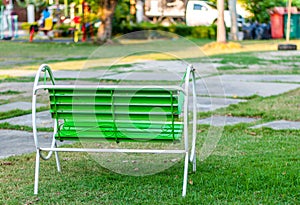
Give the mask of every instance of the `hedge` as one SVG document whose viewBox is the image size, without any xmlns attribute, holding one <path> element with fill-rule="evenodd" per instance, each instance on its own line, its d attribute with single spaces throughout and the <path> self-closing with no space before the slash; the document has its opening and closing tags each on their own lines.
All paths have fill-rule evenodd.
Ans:
<svg viewBox="0 0 300 205">
<path fill-rule="evenodd" d="M 144 23 L 136 24 L 123 23 L 123 24 L 113 26 L 113 35 L 120 35 L 138 31 L 147 30 L 155 30 L 169 32 L 174 33 L 180 36 L 207 39 L 216 39 L 216 25 L 206 26 L 197 26 L 191 27 L 184 24 L 176 24 L 168 26 L 163 26 L 159 24 Z M 140 36 L 134 36 L 137 38 L 146 38 L 149 36 L 142 36 L 146 34 L 144 34 L 140 33 Z"/>
</svg>

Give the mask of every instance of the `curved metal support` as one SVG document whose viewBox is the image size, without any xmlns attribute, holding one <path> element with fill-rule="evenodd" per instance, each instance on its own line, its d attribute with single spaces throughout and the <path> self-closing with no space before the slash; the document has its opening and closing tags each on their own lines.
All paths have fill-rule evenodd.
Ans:
<svg viewBox="0 0 300 205">
<path fill-rule="evenodd" d="M 185 92 L 184 109 L 184 133 L 185 149 L 187 153 L 189 151 L 188 136 L 188 106 L 189 88 L 189 84 L 190 74 L 192 66 L 190 65 L 188 65 L 185 78 L 185 88 L 184 86 Z"/>
<path fill-rule="evenodd" d="M 50 78 L 52 84 L 55 85 L 55 81 L 53 75 L 53 74 L 50 68 L 47 64 L 42 64 L 39 68 L 35 77 L 33 88 L 32 103 L 32 123 L 34 139 L 35 145 L 37 150 L 39 150 L 39 145 L 37 134 L 36 117 L 36 103 L 37 93 L 37 89 L 39 82 L 40 76 L 43 71 L 46 75 L 46 71 L 47 72 Z M 54 125 L 54 132 L 52 138 L 51 148 L 53 148 L 56 146 L 55 135 L 55 134 L 57 130 L 57 124 L 55 120 Z M 39 151 L 39 155 L 42 159 L 46 160 L 50 159 L 50 158 L 53 153 L 52 151 L 49 152 L 47 156 L 41 155 L 43 154 Z"/>
<path fill-rule="evenodd" d="M 35 77 L 33 88 L 32 103 L 32 123 L 34 139 L 35 144 L 36 148 L 36 160 L 35 173 L 34 194 L 38 194 L 39 173 L 40 163 L 40 158 L 46 160 L 50 159 L 53 153 L 53 151 L 49 151 L 49 152 L 45 157 L 41 152 L 39 145 L 37 133 L 36 118 L 36 104 L 37 92 L 41 73 L 44 72 L 44 84 L 46 84 L 46 78 L 47 72 L 53 86 L 54 84 L 55 86 L 55 81 L 53 75 L 53 74 L 50 68 L 47 64 L 42 64 L 39 68 Z M 51 148 L 55 148 L 57 147 L 55 138 L 55 134 L 57 131 L 57 121 L 55 118 L 54 127 L 54 131 L 52 137 L 52 139 Z M 61 170 L 58 155 L 58 154 L 55 150 L 55 155 L 56 159 L 57 169 L 60 173 Z"/>
<path fill-rule="evenodd" d="M 196 171 L 196 163 L 195 148 L 196 144 L 197 126 L 197 104 L 196 87 L 195 75 L 195 71 L 194 67 L 191 71 L 192 73 L 193 97 L 193 122 L 192 139 L 192 146 L 190 158 L 190 162 L 193 162 L 193 171 Z"/>
<path fill-rule="evenodd" d="M 188 170 L 189 152 L 188 133 L 188 106 L 189 88 L 189 84 L 190 74 L 192 67 L 191 65 L 188 65 L 186 72 L 185 79 L 185 85 L 184 90 L 185 88 L 184 111 L 184 136 L 185 150 L 186 154 L 185 155 L 184 170 L 183 181 L 183 185 L 182 196 L 184 197 L 186 194 L 187 185 L 188 177 Z"/>
</svg>

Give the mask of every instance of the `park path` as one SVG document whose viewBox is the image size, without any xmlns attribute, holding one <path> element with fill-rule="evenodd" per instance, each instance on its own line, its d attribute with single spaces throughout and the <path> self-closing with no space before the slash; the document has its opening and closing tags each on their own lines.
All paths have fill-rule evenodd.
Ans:
<svg viewBox="0 0 300 205">
<path fill-rule="evenodd" d="M 259 95 L 264 97 L 281 94 L 300 87 L 300 75 L 249 75 L 245 74 L 241 75 L 216 75 L 215 68 L 216 65 L 209 63 L 195 63 L 195 67 L 199 75 L 197 79 L 198 101 L 197 107 L 198 111 L 211 111 L 234 104 L 245 102 L 244 97 Z M 62 78 L 77 77 L 79 81 L 72 82 L 69 80 L 61 83 L 75 84 L 81 82 L 87 83 L 85 79 L 93 78 L 123 81 L 121 80 L 138 81 L 143 82 L 149 80 L 157 80 L 157 82 L 170 81 L 179 82 L 185 70 L 185 66 L 182 62 L 170 61 L 147 61 L 134 64 L 130 67 L 120 67 L 113 70 L 107 70 L 98 72 L 90 70 L 75 70 L 82 66 L 80 61 L 72 70 L 55 70 L 53 75 Z M 16 91 L 16 94 L 10 94 L 2 95 L 0 100 L 8 100 L 12 102 L 0 104 L 0 112 L 7 112 L 17 109 L 31 111 L 31 103 L 32 87 L 33 83 L 29 82 L 6 82 L 0 84 L 0 92 L 4 93 L 8 91 Z M 1 142 L 0 149 L 0 158 L 27 153 L 35 151 L 32 133 L 18 130 L 0 130 L 0 138 Z M 215 126 L 234 125 L 240 123 L 249 123 L 249 126 L 260 119 L 256 119 L 239 117 L 218 116 L 198 120 L 198 124 L 209 124 Z M 300 124 L 296 122 L 282 121 L 276 121 L 262 124 L 257 124 L 252 128 L 268 127 L 275 129 L 300 129 Z M 26 126 L 31 127 L 31 114 L 0 120 L 0 123 L 8 123 L 12 125 Z M 38 127 L 52 127 L 52 122 L 49 111 L 38 112 Z M 36 71 L 26 70 L 13 72 L 17 76 L 34 76 Z M 51 133 L 42 132 L 40 135 L 42 143 L 48 143 L 51 138 Z M 44 102 L 42 102 L 37 105 L 41 107 L 48 105 Z M 63 67 L 65 63 L 55 63 L 55 66 L 59 66 Z M 243 99 L 238 98 L 243 97 Z"/>
</svg>

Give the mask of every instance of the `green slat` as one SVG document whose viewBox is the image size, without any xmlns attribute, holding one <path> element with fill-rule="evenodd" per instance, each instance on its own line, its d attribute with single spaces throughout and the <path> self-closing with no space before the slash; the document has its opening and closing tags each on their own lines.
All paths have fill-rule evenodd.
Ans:
<svg viewBox="0 0 300 205">
<path fill-rule="evenodd" d="M 118 121 L 115 123 L 116 127 L 127 128 L 135 127 L 141 129 L 162 129 L 160 128 L 165 127 L 167 128 L 173 125 L 169 122 L 144 122 L 140 121 L 132 122 Z M 113 127 L 114 125 L 115 124 L 111 121 L 103 121 L 99 122 L 93 121 L 86 122 L 82 121 L 76 122 L 78 121 L 65 121 L 62 129 L 68 129 L 68 127 L 82 127 L 79 129 L 83 129 L 85 127 L 94 127 L 92 126 L 99 127 Z M 174 128 L 177 129 L 181 129 L 182 127 L 182 122 L 175 122 L 174 124 Z"/>
<path fill-rule="evenodd" d="M 69 140 L 78 139 L 76 140 L 85 139 L 110 139 L 115 141 L 115 133 L 113 132 L 92 132 L 87 130 L 83 132 L 78 132 L 72 131 L 74 132 L 66 131 L 61 131 L 58 136 L 58 134 L 56 135 L 56 139 L 61 140 Z M 171 134 L 156 134 L 144 132 L 145 133 L 138 133 L 128 132 L 124 133 L 120 132 L 116 132 L 117 136 L 117 138 L 121 141 L 125 139 L 130 140 L 128 139 L 133 140 L 137 139 L 142 140 L 158 140 L 173 141 L 173 135 Z M 181 136 L 181 133 L 177 133 L 179 134 L 175 134 L 175 140 L 179 140 Z"/>
<path fill-rule="evenodd" d="M 54 112 L 65 113 L 65 112 L 70 113 L 92 113 L 96 114 L 107 113 L 111 113 L 111 106 L 103 106 L 83 105 L 56 105 L 56 108 L 52 105 L 50 112 Z M 154 106 L 156 107 L 135 106 L 115 106 L 114 109 L 116 114 L 121 113 L 126 113 L 131 114 L 135 113 L 144 114 L 153 114 L 157 113 L 164 114 L 172 114 L 172 110 L 171 107 L 160 107 Z M 177 108 L 173 108 L 173 110 L 177 112 Z"/>
<path fill-rule="evenodd" d="M 50 93 L 54 91 L 58 95 L 103 95 L 110 96 L 110 94 L 111 90 L 113 90 L 116 95 L 125 96 L 127 95 L 142 96 L 146 97 L 151 96 L 169 96 L 170 91 L 160 88 L 153 88 L 152 90 L 146 89 L 130 90 L 132 91 L 127 90 L 110 89 L 109 88 L 105 89 L 88 89 L 90 90 L 77 88 L 75 89 L 71 88 L 65 89 L 59 88 L 61 89 L 58 88 L 54 89 L 49 89 Z M 176 91 L 171 91 L 174 92 L 174 95 L 178 92 Z"/>
<path fill-rule="evenodd" d="M 105 104 L 110 105 L 111 103 L 111 97 L 99 97 L 89 96 L 81 97 L 83 96 L 78 97 L 70 96 L 54 96 L 56 97 L 52 96 L 51 95 L 50 100 L 51 104 Z M 140 98 L 134 97 L 130 98 L 124 97 L 114 97 L 116 105 L 121 104 L 126 104 L 147 105 L 166 105 L 170 106 L 170 101 L 171 103 L 170 97 L 166 98 L 162 98 L 144 97 L 138 97 Z M 173 101 L 174 105 L 178 104 L 177 99 L 173 97 Z"/>
<path fill-rule="evenodd" d="M 111 112 L 110 114 L 100 114 L 96 115 L 92 113 L 89 114 L 85 113 L 73 113 L 75 114 L 69 113 L 58 113 L 57 116 L 60 119 L 75 121 L 83 121 L 90 122 L 91 120 L 104 121 L 111 120 L 112 118 Z M 128 114 L 119 114 L 116 116 L 116 120 L 123 121 L 149 121 L 151 120 L 152 122 L 159 121 L 171 121 L 172 119 L 170 115 L 152 115 L 151 117 L 148 115 L 141 115 L 133 114 L 129 116 Z M 52 113 L 52 117 L 55 118 L 53 115 Z"/>
<path fill-rule="evenodd" d="M 77 132 L 75 133 L 80 133 L 83 135 L 85 135 L 84 131 L 95 132 L 95 133 L 102 132 L 109 133 L 114 132 L 114 127 L 96 127 L 92 128 L 80 127 L 64 127 L 63 129 L 58 132 L 71 133 Z M 138 129 L 133 127 L 131 128 L 127 128 L 117 127 L 117 130 L 122 133 L 126 134 L 127 133 L 140 133 L 142 136 L 144 132 L 145 133 L 152 133 L 157 135 L 158 134 L 172 134 L 173 132 L 173 130 L 171 129 L 165 128 L 167 129 Z M 174 134 L 181 133 L 181 129 L 174 129 Z M 182 127 L 177 127 L 180 128 Z"/>
</svg>

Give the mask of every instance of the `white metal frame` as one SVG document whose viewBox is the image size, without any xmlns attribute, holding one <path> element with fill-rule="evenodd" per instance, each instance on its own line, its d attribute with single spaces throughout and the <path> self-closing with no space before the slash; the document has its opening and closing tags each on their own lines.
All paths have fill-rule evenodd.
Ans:
<svg viewBox="0 0 300 205">
<path fill-rule="evenodd" d="M 76 87 L 74 86 L 55 85 L 55 81 L 52 72 L 50 68 L 47 64 L 42 64 L 39 68 L 35 78 L 33 89 L 32 106 L 32 121 L 34 140 L 36 148 L 36 162 L 35 171 L 34 194 L 38 194 L 39 171 L 40 167 L 40 157 L 44 160 L 48 160 L 52 156 L 53 152 L 55 155 L 57 167 L 58 172 L 61 172 L 60 163 L 58 155 L 58 152 L 101 152 L 144 153 L 171 154 L 185 154 L 184 169 L 183 182 L 182 197 L 186 196 L 187 185 L 188 177 L 188 166 L 189 160 L 193 165 L 193 172 L 197 171 L 196 170 L 196 157 L 195 150 L 196 140 L 197 110 L 196 85 L 195 78 L 194 69 L 191 64 L 187 68 L 185 78 L 185 83 L 184 90 L 178 86 L 163 86 L 163 88 L 168 89 L 173 89 L 181 91 L 184 93 L 184 111 L 183 115 L 184 121 L 184 149 L 180 150 L 161 150 L 139 149 L 99 149 L 77 148 L 58 148 L 56 142 L 55 138 L 55 134 L 57 131 L 57 123 L 55 118 L 54 126 L 54 130 L 52 138 L 52 142 L 50 147 L 40 147 L 37 134 L 36 117 L 36 106 L 37 94 L 38 90 L 56 87 L 58 88 Z M 192 79 L 193 101 L 193 116 L 192 139 L 192 143 L 191 149 L 189 149 L 188 130 L 188 126 L 189 122 L 188 117 L 188 101 L 189 93 L 190 73 Z M 42 72 L 47 73 L 53 85 L 39 85 L 40 76 Z M 140 88 L 140 86 L 122 86 L 122 89 Z M 81 88 L 91 89 L 91 88 L 95 89 L 95 87 L 89 86 L 76 86 Z M 104 88 L 119 88 L 121 87 L 115 86 L 97 86 Z M 47 151 L 48 153 L 45 157 L 42 153 L 42 151 Z M 148 86 L 149 88 L 153 88 L 155 86 Z M 143 86 L 143 88 L 147 88 L 147 86 Z"/>
</svg>

